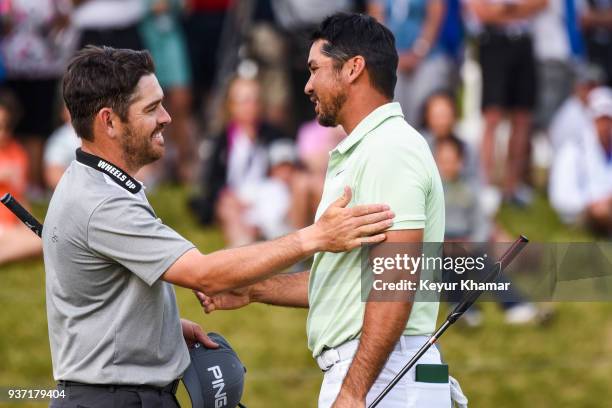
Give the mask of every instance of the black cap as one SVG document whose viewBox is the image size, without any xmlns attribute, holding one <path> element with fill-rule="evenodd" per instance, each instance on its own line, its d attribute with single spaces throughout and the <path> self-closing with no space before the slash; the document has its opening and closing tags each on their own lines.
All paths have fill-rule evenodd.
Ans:
<svg viewBox="0 0 612 408">
<path fill-rule="evenodd" d="M 239 403 L 243 393 L 245 368 L 238 357 L 225 338 L 216 333 L 208 333 L 209 337 L 220 346 L 216 349 L 209 349 L 198 343 L 194 348 L 190 349 L 191 362 L 182 379 L 190 397 L 193 408 L 229 408 L 244 407 Z"/>
</svg>

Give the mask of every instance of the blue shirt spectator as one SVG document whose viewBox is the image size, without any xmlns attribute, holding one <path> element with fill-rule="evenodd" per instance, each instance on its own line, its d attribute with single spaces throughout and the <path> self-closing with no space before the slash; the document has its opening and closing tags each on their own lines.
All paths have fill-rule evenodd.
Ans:
<svg viewBox="0 0 612 408">
<path fill-rule="evenodd" d="M 427 0 L 376 0 L 383 7 L 385 23 L 389 29 L 393 32 L 396 40 L 396 47 L 399 53 L 410 49 L 414 46 L 415 41 L 420 37 L 427 14 Z M 440 42 L 436 41 L 430 48 L 429 55 L 441 51 Z"/>
</svg>

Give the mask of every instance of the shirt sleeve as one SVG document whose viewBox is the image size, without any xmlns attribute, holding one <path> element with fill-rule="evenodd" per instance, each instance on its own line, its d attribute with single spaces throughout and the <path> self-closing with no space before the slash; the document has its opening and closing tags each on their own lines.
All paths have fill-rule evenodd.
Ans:
<svg viewBox="0 0 612 408">
<path fill-rule="evenodd" d="M 87 231 L 87 241 L 91 250 L 102 256 L 118 263 L 139 277 L 149 285 L 153 285 L 166 270 L 179 258 L 186 252 L 195 246 L 165 224 L 155 215 L 148 205 L 137 196 L 126 196 L 118 196 L 109 198 L 96 208 L 90 218 Z"/>
<path fill-rule="evenodd" d="M 388 204 L 395 215 L 393 226 L 388 230 L 419 229 L 425 228 L 426 216 L 426 199 L 431 190 L 431 178 L 427 170 L 423 155 L 416 149 L 384 149 L 384 152 L 368 154 L 362 167 L 361 182 L 355 187 L 355 193 L 358 204 L 372 204 L 377 203 Z"/>
</svg>

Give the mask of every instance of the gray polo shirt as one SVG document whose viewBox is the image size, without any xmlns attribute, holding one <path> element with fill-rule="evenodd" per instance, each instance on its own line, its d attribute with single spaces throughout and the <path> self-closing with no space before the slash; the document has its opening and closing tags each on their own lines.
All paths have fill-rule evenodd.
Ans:
<svg viewBox="0 0 612 408">
<path fill-rule="evenodd" d="M 157 219 L 139 183 L 121 170 L 95 156 L 78 151 L 76 157 L 63 176 L 51 200 L 44 224 L 43 245 L 46 276 L 46 296 L 49 334 L 54 378 L 93 384 L 142 384 L 164 386 L 182 375 L 189 363 L 189 355 L 184 341 L 173 287 L 159 278 L 179 257 L 195 246 Z"/>
</svg>

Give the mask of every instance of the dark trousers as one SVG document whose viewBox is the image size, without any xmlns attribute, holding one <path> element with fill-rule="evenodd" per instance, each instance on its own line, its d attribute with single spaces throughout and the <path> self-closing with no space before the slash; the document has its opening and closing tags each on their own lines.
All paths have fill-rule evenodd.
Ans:
<svg viewBox="0 0 612 408">
<path fill-rule="evenodd" d="M 106 46 L 117 48 L 124 48 L 136 50 L 143 50 L 144 46 L 138 28 L 138 24 L 134 24 L 126 27 L 113 29 L 84 29 L 81 33 L 79 44 L 79 48 L 83 48 L 87 45 Z"/>
<path fill-rule="evenodd" d="M 56 388 L 63 396 L 51 400 L 49 407 L 52 408 L 181 408 L 175 396 L 177 382 L 161 389 L 145 386 L 133 386 L 123 385 L 119 386 L 109 385 L 90 385 L 67 382 L 60 382 Z"/>
</svg>

